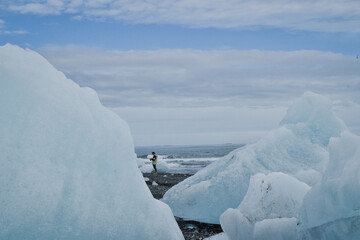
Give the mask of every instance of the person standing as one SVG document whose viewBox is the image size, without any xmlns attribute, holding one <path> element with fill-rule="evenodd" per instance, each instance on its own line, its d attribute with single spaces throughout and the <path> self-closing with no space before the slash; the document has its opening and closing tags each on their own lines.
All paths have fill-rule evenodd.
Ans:
<svg viewBox="0 0 360 240">
<path fill-rule="evenodd" d="M 155 152 L 152 152 L 152 155 L 153 157 L 149 159 L 153 162 L 152 163 L 154 169 L 154 173 L 157 174 L 157 166 L 156 168 L 157 160 L 157 156 Z"/>
</svg>

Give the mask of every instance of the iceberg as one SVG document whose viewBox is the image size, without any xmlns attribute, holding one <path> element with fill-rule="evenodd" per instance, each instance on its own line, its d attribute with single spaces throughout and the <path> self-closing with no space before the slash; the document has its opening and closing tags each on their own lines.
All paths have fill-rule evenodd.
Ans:
<svg viewBox="0 0 360 240">
<path fill-rule="evenodd" d="M 251 178 L 248 192 L 238 209 L 228 209 L 221 217 L 221 225 L 226 233 L 213 238 L 220 240 L 252 239 L 256 240 L 283 239 L 299 239 L 308 240 L 327 239 L 336 240 L 340 239 L 357 240 L 360 235 L 360 143 L 360 137 L 345 130 L 339 138 L 331 138 L 329 145 L 330 160 L 321 180 L 309 190 L 303 183 L 292 180 L 290 176 L 275 176 L 279 173 L 271 173 L 261 182 L 261 186 L 254 185 L 254 180 L 261 178 L 263 174 L 258 174 Z M 282 181 L 277 184 L 281 191 L 289 191 L 289 194 L 275 194 L 276 198 L 267 196 L 275 196 L 267 192 L 266 186 L 275 186 L 275 177 Z M 293 201 L 288 201 L 290 196 Z"/>
<path fill-rule="evenodd" d="M 220 218 L 221 225 L 228 239 L 295 239 L 298 214 L 305 195 L 311 189 L 308 185 L 291 176 L 278 172 L 274 172 L 267 175 L 260 173 L 251 177 L 248 191 L 243 200 L 237 209 L 230 208 L 223 213 Z"/>
<path fill-rule="evenodd" d="M 102 106 L 96 93 L 88 88 L 81 88 L 58 71 L 41 56 L 35 52 L 8 44 L 0 48 L 0 148 L 0 239 L 119 239 L 184 239 L 169 207 L 164 203 L 153 198 L 137 166 L 132 137 L 127 124 L 114 113 Z"/>
<path fill-rule="evenodd" d="M 294 102 L 281 122 L 279 127 L 269 133 L 257 142 L 235 150 L 226 156 L 211 164 L 183 182 L 171 188 L 164 196 L 162 200 L 170 206 L 175 216 L 207 223 L 219 223 L 221 214 L 229 208 L 237 208 L 247 192 L 251 176 L 260 173 L 280 172 L 293 176 L 311 186 L 319 182 L 328 162 L 329 156 L 327 146 L 331 137 L 338 137 L 346 128 L 345 124 L 333 113 L 331 101 L 320 95 L 307 91 L 303 96 Z"/>
<path fill-rule="evenodd" d="M 321 181 L 308 192 L 304 199 L 303 205 L 300 214 L 300 220 L 301 226 L 307 239 L 358 239 L 360 235 L 360 137 L 349 132 L 345 131 L 340 138 L 331 138 L 329 148 L 330 157 L 328 166 Z"/>
<path fill-rule="evenodd" d="M 247 194 L 237 209 L 230 208 L 221 215 L 221 225 L 226 234 L 218 235 L 213 239 L 223 240 L 254 239 L 258 240 L 281 239 L 299 239 L 308 240 L 327 239 L 336 240 L 340 239 L 355 240 L 359 239 L 360 232 L 360 138 L 346 130 L 340 136 L 331 138 L 328 142 L 329 160 L 320 180 L 312 188 L 288 175 L 276 173 L 271 173 L 266 176 L 260 173 L 251 178 Z"/>
<path fill-rule="evenodd" d="M 277 218 L 285 218 L 298 217 L 299 208 L 300 208 L 304 197 L 310 189 L 308 185 L 291 176 L 278 172 L 274 172 L 267 175 L 260 173 L 251 177 L 249 187 L 247 193 L 237 210 L 241 212 L 249 221 L 254 222 L 266 219 Z"/>
</svg>

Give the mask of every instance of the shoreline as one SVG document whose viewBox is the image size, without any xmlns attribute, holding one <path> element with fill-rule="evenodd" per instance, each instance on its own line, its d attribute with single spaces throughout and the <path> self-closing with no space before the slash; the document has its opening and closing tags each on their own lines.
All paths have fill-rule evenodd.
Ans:
<svg viewBox="0 0 360 240">
<path fill-rule="evenodd" d="M 153 197 L 157 199 L 161 199 L 166 192 L 173 186 L 193 175 L 194 174 L 169 173 L 157 173 L 156 175 L 152 173 L 142 173 L 148 187 L 153 195 Z M 220 225 L 216 224 L 211 224 L 194 221 L 189 220 L 185 220 L 181 218 L 174 216 L 184 236 L 185 240 L 201 240 L 210 237 L 219 233 L 223 232 Z M 156 184 L 152 185 L 154 181 Z"/>
</svg>

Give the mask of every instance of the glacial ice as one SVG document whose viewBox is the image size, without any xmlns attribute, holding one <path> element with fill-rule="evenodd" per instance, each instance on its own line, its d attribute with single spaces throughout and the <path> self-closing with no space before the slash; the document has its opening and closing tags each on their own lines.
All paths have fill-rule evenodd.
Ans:
<svg viewBox="0 0 360 240">
<path fill-rule="evenodd" d="M 265 195 L 262 187 L 257 187 L 255 192 L 253 189 L 255 184 L 250 184 L 248 192 L 243 201 L 237 209 L 228 209 L 221 217 L 221 224 L 226 234 L 217 236 L 213 239 L 224 240 L 232 240 L 247 239 L 251 240 L 288 239 L 316 240 L 318 239 L 337 240 L 341 239 L 352 240 L 359 239 L 360 231 L 360 137 L 346 131 L 339 137 L 330 139 L 329 147 L 330 157 L 329 163 L 320 182 L 317 184 L 306 193 L 302 201 L 302 205 L 292 209 L 297 210 L 292 214 L 282 214 L 275 217 L 272 213 L 278 213 L 281 208 L 286 209 L 289 204 L 284 204 L 290 195 L 302 189 L 301 184 L 293 184 L 296 182 L 286 181 L 281 181 L 289 187 L 283 187 L 283 191 L 289 191 L 289 195 L 278 196 L 278 198 L 258 198 L 256 192 L 261 192 L 263 197 Z M 298 196 L 298 200 L 302 199 L 303 193 Z M 264 211 L 271 213 L 264 215 Z M 259 174 L 253 177 L 258 178 Z"/>
<path fill-rule="evenodd" d="M 269 133 L 257 142 L 236 150 L 201 170 L 191 177 L 170 189 L 161 200 L 170 206 L 175 216 L 210 223 L 219 223 L 221 214 L 228 208 L 237 208 L 242 201 L 248 189 L 250 177 L 258 173 L 281 172 L 293 176 L 312 187 L 320 180 L 329 158 L 327 147 L 330 137 L 338 137 L 346 128 L 343 122 L 332 113 L 330 100 L 320 95 L 308 91 L 289 108 L 279 127 Z"/>
<path fill-rule="evenodd" d="M 308 185 L 291 176 L 278 172 L 274 172 L 267 175 L 259 173 L 251 177 L 248 190 L 243 200 L 237 209 L 239 211 L 249 220 L 253 222 L 272 218 L 297 217 L 299 209 L 305 195 L 310 189 Z"/>
<path fill-rule="evenodd" d="M 360 231 L 360 138 L 346 130 L 339 136 L 331 138 L 328 145 L 329 155 L 329 161 L 322 175 L 322 179 L 310 189 L 299 181 L 289 180 L 293 177 L 284 174 L 272 173 L 267 175 L 257 174 L 251 178 L 248 191 L 242 202 L 237 209 L 230 208 L 221 215 L 221 225 L 226 233 L 210 239 L 225 240 L 236 240 L 243 239 L 256 240 L 283 239 L 316 240 L 320 239 L 335 240 L 343 239 L 350 240 L 359 240 Z M 270 193 L 274 189 L 282 190 L 274 195 Z M 275 188 L 276 178 L 279 186 Z"/>
<path fill-rule="evenodd" d="M 232 240 L 239 239 L 290 239 L 295 239 L 298 214 L 305 194 L 310 190 L 309 186 L 293 177 L 279 172 L 274 172 L 267 175 L 260 173 L 253 176 L 250 180 L 249 188 L 242 202 L 237 209 L 230 208 L 223 213 L 220 218 L 221 225 L 228 238 Z"/>
<path fill-rule="evenodd" d="M 328 166 L 321 181 L 308 192 L 304 199 L 303 206 L 300 212 L 300 221 L 302 229 L 304 229 L 307 239 L 358 239 L 360 235 L 360 137 L 345 130 L 339 138 L 331 138 L 329 148 L 330 157 Z"/>
<path fill-rule="evenodd" d="M 137 166 L 132 138 L 127 124 L 115 114 L 102 106 L 96 93 L 88 88 L 81 88 L 58 71 L 37 53 L 8 44 L 0 48 L 0 192 L 0 239 L 98 239 L 184 239 L 168 205 L 153 198 Z"/>
</svg>

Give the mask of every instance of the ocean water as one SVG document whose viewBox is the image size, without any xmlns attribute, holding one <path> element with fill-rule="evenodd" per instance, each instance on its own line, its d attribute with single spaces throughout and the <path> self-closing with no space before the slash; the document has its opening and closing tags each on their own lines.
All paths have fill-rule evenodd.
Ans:
<svg viewBox="0 0 360 240">
<path fill-rule="evenodd" d="M 195 173 L 213 162 L 226 155 L 232 151 L 238 148 L 245 146 L 245 144 L 225 144 L 221 145 L 213 145 L 191 146 L 157 146 L 135 147 L 135 151 L 139 159 L 140 158 L 147 159 L 151 158 L 151 153 L 155 151 L 158 156 L 159 162 L 162 161 L 166 162 L 170 169 L 170 172 L 175 173 Z M 151 164 L 150 161 L 146 164 Z"/>
</svg>

